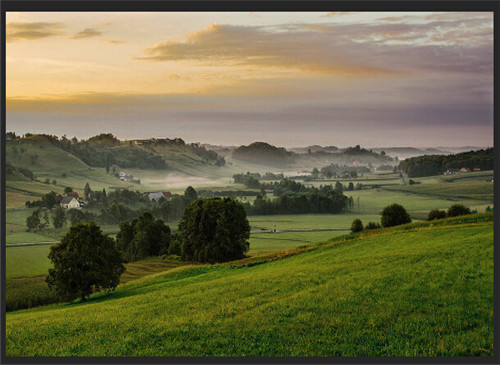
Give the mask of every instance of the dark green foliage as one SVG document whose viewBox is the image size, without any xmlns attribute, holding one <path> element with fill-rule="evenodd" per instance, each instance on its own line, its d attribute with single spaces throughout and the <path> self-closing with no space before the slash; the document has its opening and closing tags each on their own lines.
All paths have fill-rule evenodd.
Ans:
<svg viewBox="0 0 500 365">
<path fill-rule="evenodd" d="M 188 204 L 198 199 L 198 196 L 196 191 L 192 186 L 188 186 L 185 191 L 184 196 L 186 200 L 187 204 Z"/>
<path fill-rule="evenodd" d="M 400 225 L 410 223 L 411 219 L 404 207 L 398 204 L 392 204 L 384 208 L 382 212 L 382 216 L 381 221 L 383 227 L 388 227 Z"/>
<path fill-rule="evenodd" d="M 30 231 L 35 231 L 41 229 L 41 225 L 40 214 L 41 213 L 40 209 L 36 209 L 31 215 L 26 218 L 26 222 L 27 230 Z"/>
<path fill-rule="evenodd" d="M 160 219 L 155 220 L 149 212 L 144 214 L 130 222 L 124 222 L 120 224 L 120 230 L 116 238 L 118 247 L 124 254 L 125 258 L 129 261 L 134 261 L 149 257 L 162 255 L 168 253 L 171 237 L 171 229 Z"/>
<path fill-rule="evenodd" d="M 273 185 L 273 194 L 276 196 L 280 196 L 285 194 L 294 193 L 303 193 L 313 191 L 312 189 L 308 189 L 306 186 L 291 179 L 286 178 Z"/>
<path fill-rule="evenodd" d="M 363 228 L 369 230 L 373 229 L 377 229 L 381 228 L 381 225 L 379 223 L 375 222 L 370 222 Z"/>
<path fill-rule="evenodd" d="M 351 230 L 353 233 L 362 231 L 364 227 L 362 221 L 359 219 L 354 219 L 351 226 Z"/>
<path fill-rule="evenodd" d="M 477 168 L 481 168 L 481 170 L 492 170 L 494 166 L 494 152 L 493 147 L 485 150 L 472 151 L 449 155 L 427 155 L 406 159 L 399 164 L 399 169 L 408 174 L 409 177 L 419 177 L 437 175 L 442 174 L 449 169 L 459 169 L 463 167 L 471 169 Z"/>
<path fill-rule="evenodd" d="M 295 153 L 286 151 L 286 149 L 281 147 L 277 147 L 264 142 L 255 142 L 247 146 L 240 146 L 232 152 L 232 157 L 239 160 L 279 167 L 285 166 L 294 161 L 296 157 Z"/>
<path fill-rule="evenodd" d="M 370 169 L 364 166 L 357 166 L 339 165 L 333 163 L 329 165 L 324 167 L 320 171 L 320 175 L 328 178 L 335 177 L 339 178 L 340 177 L 347 177 L 356 178 L 359 173 L 366 173 L 370 172 Z"/>
<path fill-rule="evenodd" d="M 68 300 L 79 298 L 83 301 L 93 292 L 105 289 L 114 289 L 119 283 L 120 276 L 125 270 L 122 257 L 115 244 L 113 239 L 102 233 L 101 228 L 91 221 L 87 224 L 77 224 L 71 227 L 67 234 L 63 236 L 60 243 L 51 246 L 49 256 L 54 266 L 49 272 L 46 280 L 50 288 L 54 287 L 61 297 Z"/>
<path fill-rule="evenodd" d="M 175 233 L 171 235 L 171 240 L 170 245 L 168 251 L 168 255 L 174 255 L 181 256 L 182 252 L 182 238 L 180 234 L 179 233 Z"/>
<path fill-rule="evenodd" d="M 88 182 L 87 182 L 84 188 L 84 195 L 86 199 L 88 199 L 90 195 L 90 194 L 92 191 Z"/>
<path fill-rule="evenodd" d="M 66 221 L 66 214 L 64 209 L 60 207 L 57 207 L 54 212 L 53 220 L 53 224 L 54 228 L 58 229 L 63 227 L 65 225 Z M 73 210 L 75 209 L 71 209 L 69 210 Z"/>
<path fill-rule="evenodd" d="M 308 188 L 308 192 L 302 193 L 288 193 L 280 195 L 278 199 L 264 199 L 261 195 L 257 195 L 253 205 L 246 203 L 245 208 L 248 214 L 257 215 L 280 214 L 293 214 L 316 213 L 341 213 L 349 208 L 349 199 L 339 191 L 332 189 L 331 185 L 326 185 L 319 188 Z M 298 183 L 294 183 L 298 186 L 305 187 Z"/>
<path fill-rule="evenodd" d="M 56 198 L 57 194 L 53 191 L 50 192 L 42 196 L 42 206 L 48 208 L 46 209 L 51 209 L 57 204 L 57 200 Z"/>
<path fill-rule="evenodd" d="M 179 231 L 182 238 L 182 259 L 213 263 L 243 258 L 249 247 L 248 239 L 250 234 L 250 228 L 243 205 L 230 198 L 209 198 L 197 200 L 187 207 L 179 224 Z"/>
<path fill-rule="evenodd" d="M 64 193 L 68 193 L 73 192 L 73 189 L 70 187 L 65 187 L 64 189 Z"/>
<path fill-rule="evenodd" d="M 471 210 L 467 207 L 461 204 L 455 204 L 448 208 L 447 215 L 449 217 L 454 217 L 458 216 L 471 214 Z"/>
<path fill-rule="evenodd" d="M 82 210 L 76 209 L 68 209 L 66 213 L 71 225 L 74 225 L 78 223 L 87 223 L 94 220 L 96 218 L 94 214 L 90 212 L 86 212 Z"/>
<path fill-rule="evenodd" d="M 104 207 L 101 211 L 99 218 L 101 223 L 111 224 L 115 224 L 123 222 L 127 220 L 133 219 L 138 214 L 135 210 L 124 204 L 115 202 L 113 202 L 109 205 Z"/>
<path fill-rule="evenodd" d="M 340 191 L 338 192 L 343 192 L 343 187 L 342 183 L 341 183 L 337 181 L 335 185 L 335 190 Z"/>
<path fill-rule="evenodd" d="M 245 185 L 246 187 L 251 188 L 259 188 L 260 186 L 259 180 L 254 176 L 248 172 L 246 173 L 248 174 L 237 174 L 233 175 L 234 183 L 240 183 Z"/>
<path fill-rule="evenodd" d="M 446 218 L 447 214 L 446 211 L 437 209 L 434 209 L 429 212 L 427 220 L 429 221 L 437 219 L 441 219 Z"/>
</svg>

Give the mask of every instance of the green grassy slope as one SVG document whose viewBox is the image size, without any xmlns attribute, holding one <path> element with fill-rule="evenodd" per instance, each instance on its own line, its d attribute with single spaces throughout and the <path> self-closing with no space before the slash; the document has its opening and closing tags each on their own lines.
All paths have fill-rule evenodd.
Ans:
<svg viewBox="0 0 500 365">
<path fill-rule="evenodd" d="M 493 356 L 493 223 L 490 215 L 484 222 L 471 223 L 477 218 L 455 219 L 452 226 L 441 220 L 437 225 L 421 222 L 412 226 L 380 231 L 349 240 L 341 239 L 297 255 L 256 265 L 227 264 L 210 266 L 186 267 L 134 281 L 107 295 L 100 293 L 87 302 L 44 307 L 29 311 L 7 313 L 7 356 L 209 356 L 214 355 L 261 356 Z"/>
</svg>

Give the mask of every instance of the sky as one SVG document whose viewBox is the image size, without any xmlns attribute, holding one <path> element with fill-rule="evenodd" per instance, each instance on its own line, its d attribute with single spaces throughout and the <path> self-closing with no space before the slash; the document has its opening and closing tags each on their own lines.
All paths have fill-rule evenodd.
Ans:
<svg viewBox="0 0 500 365">
<path fill-rule="evenodd" d="M 204 12 L 94 12 L 67 13 L 61 12 L 8 12 L 6 28 L 6 94 L 7 130 L 19 133 L 45 133 L 70 137 L 87 138 L 100 133 L 112 133 L 121 139 L 164 138 L 182 138 L 186 141 L 225 145 L 238 145 L 261 141 L 285 147 L 319 145 L 383 147 L 392 146 L 493 146 L 493 13 L 427 12 L 388 13 L 384 12 Z"/>
</svg>

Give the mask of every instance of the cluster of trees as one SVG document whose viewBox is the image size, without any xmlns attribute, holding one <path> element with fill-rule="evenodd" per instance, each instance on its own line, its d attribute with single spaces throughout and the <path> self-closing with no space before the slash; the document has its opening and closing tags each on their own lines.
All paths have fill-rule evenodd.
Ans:
<svg viewBox="0 0 500 365">
<path fill-rule="evenodd" d="M 294 162 L 296 158 L 296 154 L 292 152 L 288 152 L 284 147 L 277 147 L 264 142 L 255 142 L 247 146 L 241 146 L 232 151 L 232 156 L 233 158 L 254 163 L 263 164 L 273 166 L 282 167 Z"/>
<path fill-rule="evenodd" d="M 377 229 L 382 227 L 389 227 L 396 226 L 404 224 L 411 223 L 411 219 L 410 216 L 404 207 L 398 204 L 394 203 L 384 208 L 381 214 L 381 224 L 374 222 L 369 222 L 365 227 L 359 218 L 352 221 L 351 230 L 353 233 L 362 231 L 366 229 Z"/>
<path fill-rule="evenodd" d="M 372 150 L 368 150 L 364 148 L 361 148 L 360 145 L 357 145 L 353 147 L 349 147 L 343 150 L 344 155 L 359 156 L 367 156 L 388 161 L 392 161 L 393 160 L 391 157 L 387 156 L 385 152 L 381 150 L 380 154 Z"/>
<path fill-rule="evenodd" d="M 179 228 L 181 244 L 181 259 L 212 263 L 228 261 L 244 257 L 249 248 L 250 228 L 243 205 L 230 198 L 208 198 L 206 199 L 198 199 L 187 207 L 179 224 Z"/>
<path fill-rule="evenodd" d="M 355 166 L 339 165 L 333 163 L 324 167 L 319 170 L 319 175 L 327 178 L 338 177 L 348 177 L 355 178 L 361 173 L 366 173 L 371 172 L 369 168 L 365 166 Z M 312 176 L 317 176 L 312 178 L 317 178 L 318 174 L 315 174 L 315 171 L 313 170 Z"/>
<path fill-rule="evenodd" d="M 226 162 L 224 158 L 214 151 L 208 150 L 204 147 L 196 143 L 191 143 L 188 148 L 192 150 L 197 156 L 201 157 L 207 161 L 214 161 L 216 166 L 224 166 Z"/>
<path fill-rule="evenodd" d="M 477 213 L 477 211 L 472 211 L 467 207 L 461 204 L 453 204 L 453 205 L 449 207 L 447 211 L 443 210 L 436 209 L 432 210 L 429 212 L 427 220 L 430 221 L 438 219 L 441 219 L 449 217 L 453 217 L 471 214 L 473 213 Z"/>
<path fill-rule="evenodd" d="M 156 219 L 148 212 L 131 221 L 120 224 L 120 230 L 115 240 L 103 233 L 100 227 L 93 222 L 85 223 L 77 223 L 71 227 L 58 244 L 51 246 L 49 256 L 53 264 L 46 279 L 50 288 L 54 287 L 62 300 L 73 300 L 79 298 L 83 301 L 93 292 L 101 290 L 113 290 L 120 283 L 120 277 L 125 270 L 124 263 L 148 257 L 162 255 L 174 251 L 185 260 L 212 263 L 224 262 L 244 257 L 249 248 L 250 227 L 243 206 L 231 198 L 196 199 L 187 207 L 179 224 L 179 233 L 173 236 L 169 227 L 160 219 Z"/>
<path fill-rule="evenodd" d="M 169 226 L 164 223 L 162 219 L 156 219 L 149 213 L 147 212 L 130 222 L 122 222 L 120 225 L 120 230 L 116 238 L 117 247 L 122 251 L 126 260 L 130 261 L 134 261 L 149 257 L 162 255 L 168 253 L 171 239 L 171 231 Z"/>
<path fill-rule="evenodd" d="M 250 172 L 247 172 L 247 174 L 235 174 L 233 175 L 234 183 L 244 184 L 246 187 L 251 188 L 260 188 L 260 183 L 258 179 L 250 174 Z"/>
<path fill-rule="evenodd" d="M 312 192 L 285 194 L 276 199 L 265 199 L 260 195 L 257 196 L 252 206 L 248 203 L 244 204 L 245 209 L 249 215 L 291 214 L 318 213 L 340 213 L 352 208 L 354 204 L 352 199 L 345 196 L 339 191 L 332 189 L 328 192 L 320 191 L 316 192 Z"/>
<path fill-rule="evenodd" d="M 407 173 L 409 177 L 419 177 L 437 175 L 442 174 L 449 169 L 459 169 L 464 167 L 470 169 L 479 168 L 482 170 L 492 170 L 494 166 L 494 152 L 493 148 L 482 150 L 472 151 L 449 155 L 428 155 L 410 158 L 400 162 L 399 166 L 399 170 Z"/>
</svg>

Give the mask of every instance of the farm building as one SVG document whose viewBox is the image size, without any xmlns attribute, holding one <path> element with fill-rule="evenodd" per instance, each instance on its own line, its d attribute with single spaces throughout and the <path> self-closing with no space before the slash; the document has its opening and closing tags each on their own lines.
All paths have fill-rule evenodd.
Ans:
<svg viewBox="0 0 500 365">
<path fill-rule="evenodd" d="M 71 196 L 66 196 L 61 200 L 60 205 L 61 207 L 65 209 L 80 209 L 80 204 L 76 198 Z"/>
<path fill-rule="evenodd" d="M 171 200 L 172 196 L 171 192 L 149 192 L 145 194 L 148 196 L 148 197 L 150 201 L 157 201 L 163 197 L 164 198 L 167 200 Z"/>
<path fill-rule="evenodd" d="M 465 173 L 470 172 L 470 169 L 465 167 L 464 167 L 460 169 L 460 173 Z"/>
<path fill-rule="evenodd" d="M 72 191 L 72 192 L 65 193 L 64 196 L 69 197 L 73 197 L 77 199 L 79 198 L 79 196 L 77 192 Z"/>
</svg>

